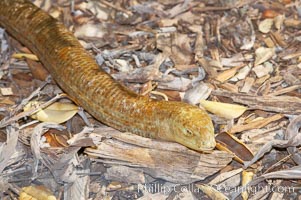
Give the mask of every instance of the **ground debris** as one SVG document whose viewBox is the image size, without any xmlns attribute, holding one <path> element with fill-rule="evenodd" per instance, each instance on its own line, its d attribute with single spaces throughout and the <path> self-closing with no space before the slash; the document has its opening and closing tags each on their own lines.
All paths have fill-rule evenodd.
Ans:
<svg viewBox="0 0 301 200">
<path fill-rule="evenodd" d="M 98 122 L 80 108 L 61 120 L 50 112 L 45 112 L 61 124 L 34 120 L 30 118 L 53 103 L 68 104 L 72 101 L 49 79 L 48 74 L 31 52 L 0 29 L 0 183 L 1 199 L 31 198 L 42 196 L 46 199 L 202 199 L 232 199 L 239 196 L 243 199 L 300 199 L 299 181 L 301 177 L 300 129 L 301 103 L 301 41 L 300 2 L 288 0 L 253 1 L 249 0 L 211 0 L 199 1 L 195 0 L 121 1 L 99 1 L 33 0 L 34 3 L 62 22 L 73 32 L 87 51 L 96 58 L 98 65 L 116 80 L 135 92 L 154 99 L 183 101 L 200 107 L 210 112 L 214 123 L 218 149 L 206 154 L 193 151 L 175 143 L 154 140 L 127 133 L 121 133 Z M 30 101 L 47 102 L 26 111 L 22 108 Z"/>
</svg>

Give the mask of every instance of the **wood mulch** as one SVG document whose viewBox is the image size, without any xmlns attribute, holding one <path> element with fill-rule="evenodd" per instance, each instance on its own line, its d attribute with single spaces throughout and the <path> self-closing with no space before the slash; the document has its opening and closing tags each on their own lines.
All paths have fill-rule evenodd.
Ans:
<svg viewBox="0 0 301 200">
<path fill-rule="evenodd" d="M 123 133 L 102 124 L 71 102 L 50 77 L 48 73 L 29 50 L 0 29 L 0 118 L 0 199 L 137 199 L 141 200 L 154 199 L 182 200 L 201 199 L 301 199 L 300 181 L 301 177 L 301 154 L 298 148 L 301 144 L 301 86 L 301 2 L 290 0 L 203 0 L 161 0 L 155 1 L 105 0 L 101 1 L 83 0 L 33 0 L 34 3 L 65 24 L 95 58 L 100 67 L 118 81 L 137 93 L 161 100 L 182 101 L 198 106 L 209 113 L 214 123 L 217 144 L 216 149 L 209 153 L 202 153 L 191 150 L 179 144 L 146 138 L 128 133 Z M 43 105 L 42 113 L 38 105 Z M 28 102 L 39 102 L 33 105 Z"/>
</svg>

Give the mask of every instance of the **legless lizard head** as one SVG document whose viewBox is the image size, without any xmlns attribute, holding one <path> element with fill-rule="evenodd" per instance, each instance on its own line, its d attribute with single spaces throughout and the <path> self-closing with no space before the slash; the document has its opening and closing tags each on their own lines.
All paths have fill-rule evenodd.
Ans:
<svg viewBox="0 0 301 200">
<path fill-rule="evenodd" d="M 168 125 L 169 129 L 166 136 L 171 136 L 170 140 L 174 141 L 195 150 L 200 151 L 208 151 L 213 149 L 216 144 L 215 140 L 214 129 L 211 118 L 209 116 L 205 111 L 195 106 L 194 106 L 180 102 L 166 102 L 165 106 L 161 108 L 164 113 L 168 118 L 164 120 Z"/>
</svg>

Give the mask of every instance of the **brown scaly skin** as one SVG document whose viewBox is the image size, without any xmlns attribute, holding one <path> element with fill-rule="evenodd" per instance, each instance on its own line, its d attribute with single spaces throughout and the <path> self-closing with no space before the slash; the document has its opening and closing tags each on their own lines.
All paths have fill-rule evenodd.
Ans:
<svg viewBox="0 0 301 200">
<path fill-rule="evenodd" d="M 63 90 L 75 101 L 97 119 L 110 126 L 123 131 L 128 131 L 142 136 L 177 142 L 186 146 L 192 149 L 204 151 L 210 150 L 215 147 L 214 129 L 210 118 L 206 112 L 196 107 L 180 102 L 174 102 L 156 101 L 140 95 L 133 93 L 113 79 L 105 72 L 100 70 L 93 58 L 86 52 L 75 37 L 59 22 L 27 0 L 0 0 L 0 25 L 10 34 L 29 48 L 38 56 L 40 60 Z"/>
</svg>

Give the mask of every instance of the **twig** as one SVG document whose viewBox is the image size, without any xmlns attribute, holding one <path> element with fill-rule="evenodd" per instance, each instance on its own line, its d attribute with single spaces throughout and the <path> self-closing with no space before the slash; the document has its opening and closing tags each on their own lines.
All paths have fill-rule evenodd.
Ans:
<svg viewBox="0 0 301 200">
<path fill-rule="evenodd" d="M 8 125 L 24 117 L 29 116 L 37 112 L 46 107 L 47 107 L 59 99 L 67 96 L 67 95 L 63 93 L 55 96 L 55 97 L 48 101 L 42 104 L 38 107 L 31 108 L 31 109 L 25 112 L 22 112 L 10 118 L 4 118 L 4 119 L 0 121 L 0 128 L 6 127 Z"/>
</svg>

